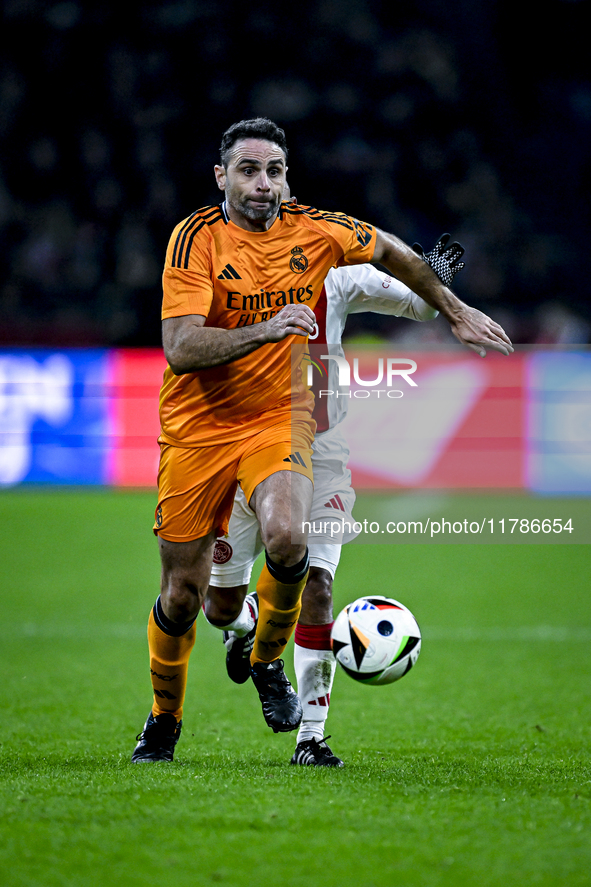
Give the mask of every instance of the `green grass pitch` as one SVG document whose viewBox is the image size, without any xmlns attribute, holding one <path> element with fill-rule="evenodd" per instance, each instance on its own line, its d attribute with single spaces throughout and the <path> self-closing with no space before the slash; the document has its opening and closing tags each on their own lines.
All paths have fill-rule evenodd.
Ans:
<svg viewBox="0 0 591 887">
<path fill-rule="evenodd" d="M 146 887 L 192 887 L 217 883 L 240 887 L 431 887 L 591 884 L 590 748 L 591 666 L 590 547 L 582 545 L 350 545 L 344 549 L 336 586 L 336 609 L 364 593 L 390 594 L 410 606 L 423 628 L 423 649 L 414 671 L 390 687 L 362 687 L 338 671 L 329 721 L 332 748 L 347 762 L 343 771 L 289 767 L 294 736 L 275 736 L 264 724 L 253 685 L 235 686 L 226 679 L 220 635 L 200 620 L 191 666 L 183 735 L 173 765 L 130 765 L 129 757 L 150 705 L 145 626 L 158 586 L 157 548 L 150 529 L 155 496 L 145 492 L 17 490 L 2 493 L 0 665 L 2 678 L 0 838 L 0 883 L 9 887 Z M 286 669 L 293 675 L 289 648 Z"/>
</svg>

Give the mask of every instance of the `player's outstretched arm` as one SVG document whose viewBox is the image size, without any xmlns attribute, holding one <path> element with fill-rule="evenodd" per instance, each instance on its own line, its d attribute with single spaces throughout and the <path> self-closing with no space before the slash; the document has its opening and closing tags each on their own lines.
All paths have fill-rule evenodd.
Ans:
<svg viewBox="0 0 591 887">
<path fill-rule="evenodd" d="M 309 307 L 304 305 L 287 305 L 270 320 L 249 326 L 229 330 L 204 326 L 206 318 L 202 315 L 188 315 L 164 319 L 162 323 L 163 349 L 167 360 L 173 372 L 179 375 L 230 363 L 254 351 L 268 343 L 280 341 L 290 335 L 306 337 L 314 330 L 315 316 Z"/>
<path fill-rule="evenodd" d="M 389 271 L 434 308 L 440 311 L 449 322 L 453 333 L 460 342 L 484 357 L 487 349 L 495 350 L 507 355 L 514 351 L 512 344 L 502 327 L 485 314 L 461 301 L 448 287 L 444 285 L 429 265 L 409 246 L 393 235 L 377 229 L 376 247 L 372 260 L 385 266 Z"/>
</svg>

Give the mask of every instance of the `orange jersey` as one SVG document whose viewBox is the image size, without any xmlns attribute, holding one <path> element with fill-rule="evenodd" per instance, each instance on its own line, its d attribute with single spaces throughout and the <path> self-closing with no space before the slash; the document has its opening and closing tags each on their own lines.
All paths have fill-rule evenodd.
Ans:
<svg viewBox="0 0 591 887">
<path fill-rule="evenodd" d="M 284 202 L 272 227 L 264 232 L 249 232 L 229 221 L 224 205 L 201 208 L 176 227 L 169 242 L 163 278 L 163 319 L 194 314 L 206 316 L 205 327 L 232 329 L 266 321 L 288 304 L 305 303 L 314 311 L 327 271 L 334 265 L 359 264 L 372 260 L 376 236 L 374 227 L 340 213 L 325 212 Z M 241 439 L 258 429 L 276 424 L 279 415 L 294 408 L 312 410 L 312 397 L 304 388 L 292 399 L 292 349 L 297 344 L 296 354 L 305 351 L 302 337 L 290 336 L 278 343 L 269 343 L 232 363 L 178 376 L 166 369 L 160 399 L 162 441 L 179 446 L 200 446 Z"/>
</svg>

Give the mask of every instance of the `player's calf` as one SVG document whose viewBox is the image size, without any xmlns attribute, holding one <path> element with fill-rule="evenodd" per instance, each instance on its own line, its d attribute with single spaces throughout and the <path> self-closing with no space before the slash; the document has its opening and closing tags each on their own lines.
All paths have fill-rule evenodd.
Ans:
<svg viewBox="0 0 591 887">
<path fill-rule="evenodd" d="M 295 628 L 301 608 L 301 597 L 309 569 L 309 559 L 307 549 L 304 556 L 298 563 L 288 567 L 276 564 L 267 553 L 266 560 L 257 583 L 259 614 L 253 650 L 250 663 L 261 662 L 267 663 L 279 658 L 282 654 Z"/>
<path fill-rule="evenodd" d="M 333 577 L 329 570 L 312 565 L 302 597 L 302 611 L 295 631 L 294 664 L 297 681 L 297 688 L 303 707 L 303 716 L 298 735 L 296 752 L 302 747 L 309 758 L 308 742 L 322 743 L 328 716 L 336 665 L 331 644 L 332 610 L 332 589 Z M 291 762 L 299 763 L 302 756 L 294 755 L 299 760 Z"/>
<path fill-rule="evenodd" d="M 300 624 L 311 625 L 325 625 L 333 622 L 333 599 L 332 595 L 333 577 L 328 570 L 311 565 L 305 587 L 302 596 L 302 608 L 299 619 Z"/>
</svg>

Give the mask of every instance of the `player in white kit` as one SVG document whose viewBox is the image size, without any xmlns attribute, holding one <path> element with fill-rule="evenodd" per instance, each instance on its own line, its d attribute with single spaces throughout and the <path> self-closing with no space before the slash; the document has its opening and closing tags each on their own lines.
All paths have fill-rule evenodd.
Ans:
<svg viewBox="0 0 591 887">
<path fill-rule="evenodd" d="M 354 538 L 352 513 L 355 497 L 347 464 L 349 452 L 341 426 L 347 410 L 347 397 L 319 398 L 317 393 L 314 417 L 317 427 L 313 450 L 314 494 L 310 520 L 312 531 L 309 538 L 310 572 L 302 600 L 302 610 L 295 632 L 294 664 L 298 691 L 304 711 L 291 764 L 340 767 L 344 764 L 328 747 L 324 734 L 336 664 L 330 642 L 332 622 L 332 586 L 343 544 Z M 224 629 L 228 675 L 238 684 L 249 678 L 249 661 L 258 613 L 256 593 L 247 594 L 252 568 L 263 547 L 257 520 L 239 487 L 227 536 L 216 543 L 210 588 L 204 605 L 205 615 L 211 623 Z M 349 314 L 369 311 L 423 321 L 436 318 L 437 312 L 399 281 L 369 265 L 332 268 L 326 278 L 321 296 L 315 309 L 316 327 L 310 341 L 314 349 L 344 356 L 340 341 Z M 448 245 L 449 235 L 444 235 L 430 253 L 425 254 L 417 243 L 415 248 L 448 286 L 461 268 L 462 247 L 456 243 Z M 322 382 L 324 390 L 338 390 L 337 363 L 331 359 L 328 363 L 328 379 Z M 315 532 L 314 528 L 329 524 L 329 533 Z M 243 603 L 240 612 L 236 612 L 236 598 Z"/>
</svg>

